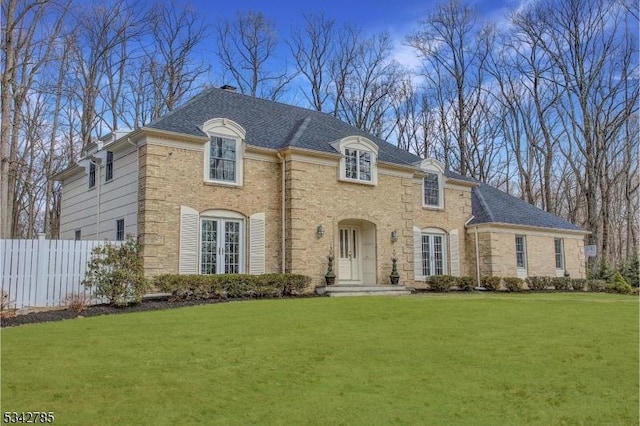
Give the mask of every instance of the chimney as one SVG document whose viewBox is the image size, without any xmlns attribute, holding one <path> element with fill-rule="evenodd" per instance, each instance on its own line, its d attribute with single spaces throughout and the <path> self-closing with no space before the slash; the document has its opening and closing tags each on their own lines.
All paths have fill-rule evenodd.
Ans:
<svg viewBox="0 0 640 426">
<path fill-rule="evenodd" d="M 230 85 L 226 85 L 226 84 L 222 86 L 221 85 L 220 89 L 232 92 L 235 92 L 236 88 L 236 87 Z"/>
</svg>

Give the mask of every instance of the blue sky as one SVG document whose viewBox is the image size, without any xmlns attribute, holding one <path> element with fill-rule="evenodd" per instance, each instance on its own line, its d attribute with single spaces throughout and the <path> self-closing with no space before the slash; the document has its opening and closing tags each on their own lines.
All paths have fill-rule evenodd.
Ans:
<svg viewBox="0 0 640 426">
<path fill-rule="evenodd" d="M 414 26 L 420 18 L 439 5 L 442 1 L 424 0 L 323 0 L 318 1 L 274 0 L 237 0 L 223 4 L 209 0 L 193 0 L 192 3 L 197 10 L 215 18 L 233 16 L 237 10 L 245 11 L 249 10 L 260 11 L 270 18 L 275 20 L 281 32 L 286 33 L 291 25 L 299 22 L 304 12 L 322 12 L 338 21 L 354 23 L 369 31 L 377 31 L 386 30 L 393 34 L 404 31 Z M 471 2 L 482 15 L 494 19 L 505 18 L 507 9 L 521 2 L 517 0 L 478 0 Z"/>
<path fill-rule="evenodd" d="M 236 0 L 225 3 L 212 0 L 182 0 L 186 3 L 190 1 L 196 11 L 207 17 L 207 21 L 214 26 L 220 18 L 233 18 L 237 11 L 259 11 L 275 22 L 281 43 L 285 41 L 292 27 L 297 26 L 303 21 L 303 13 L 311 13 L 324 12 L 325 16 L 335 19 L 338 24 L 347 23 L 358 25 L 365 33 L 373 34 L 385 31 L 391 36 L 394 46 L 394 58 L 409 69 L 414 69 L 420 64 L 414 50 L 404 44 L 406 35 L 417 28 L 419 21 L 441 4 L 448 1 L 432 0 L 320 0 L 313 1 L 297 0 Z M 509 12 L 522 3 L 534 1 L 535 0 L 462 0 L 477 9 L 481 20 L 493 21 L 500 27 L 500 23 L 506 21 Z M 205 44 L 203 56 L 209 56 L 215 47 L 215 41 Z M 213 75 L 219 71 L 214 61 Z"/>
</svg>

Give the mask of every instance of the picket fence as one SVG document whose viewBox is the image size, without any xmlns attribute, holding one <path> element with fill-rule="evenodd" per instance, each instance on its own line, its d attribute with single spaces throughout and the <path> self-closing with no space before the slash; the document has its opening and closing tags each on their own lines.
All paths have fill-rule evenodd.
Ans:
<svg viewBox="0 0 640 426">
<path fill-rule="evenodd" d="M 91 304 L 100 303 L 82 283 L 93 248 L 106 244 L 120 244 L 120 242 L 97 241 L 47 240 L 42 235 L 38 239 L 30 240 L 0 240 L 0 275 L 2 279 L 1 286 L 3 292 L 8 295 L 9 307 L 17 309 L 64 306 L 71 295 L 79 295 L 86 298 Z"/>
</svg>

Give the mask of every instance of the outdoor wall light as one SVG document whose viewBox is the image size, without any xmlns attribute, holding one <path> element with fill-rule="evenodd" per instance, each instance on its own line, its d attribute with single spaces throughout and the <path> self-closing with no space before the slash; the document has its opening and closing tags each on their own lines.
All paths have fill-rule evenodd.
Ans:
<svg viewBox="0 0 640 426">
<path fill-rule="evenodd" d="M 324 229 L 322 224 L 321 224 L 317 226 L 316 233 L 318 238 L 322 238 L 324 235 Z"/>
<path fill-rule="evenodd" d="M 398 235 L 396 230 L 393 230 L 391 234 L 391 240 L 393 243 L 397 242 L 398 238 Z"/>
</svg>

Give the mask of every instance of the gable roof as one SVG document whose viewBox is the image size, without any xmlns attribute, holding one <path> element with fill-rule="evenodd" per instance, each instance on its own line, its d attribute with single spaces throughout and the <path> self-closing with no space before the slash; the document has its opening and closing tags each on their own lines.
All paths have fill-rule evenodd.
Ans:
<svg viewBox="0 0 640 426">
<path fill-rule="evenodd" d="M 420 160 L 420 158 L 364 131 L 358 129 L 328 114 L 268 100 L 257 98 L 223 89 L 211 88 L 196 96 L 182 106 L 146 126 L 150 128 L 203 137 L 207 136 L 199 127 L 208 120 L 216 117 L 232 119 L 246 130 L 245 142 L 250 145 L 273 149 L 282 149 L 288 147 L 296 147 L 316 151 L 337 154 L 331 143 L 349 136 L 363 136 L 373 141 L 379 148 L 378 156 L 380 161 L 408 166 Z"/>
<path fill-rule="evenodd" d="M 379 148 L 378 154 L 380 161 L 412 167 L 423 159 L 381 139 L 354 127 L 328 114 L 268 100 L 257 98 L 223 89 L 211 88 L 196 96 L 186 103 L 168 114 L 152 122 L 145 127 L 201 137 L 207 136 L 199 127 L 211 118 L 228 118 L 242 126 L 246 130 L 245 142 L 250 145 L 278 150 L 289 147 L 296 147 L 321 152 L 337 154 L 331 143 L 349 136 L 362 136 L 374 142 Z M 578 231 L 582 229 L 556 216 L 541 210 L 526 202 L 483 183 L 448 170 L 444 173 L 448 178 L 477 184 L 472 190 L 472 213 L 475 217 L 469 224 L 498 223 Z"/>
</svg>

